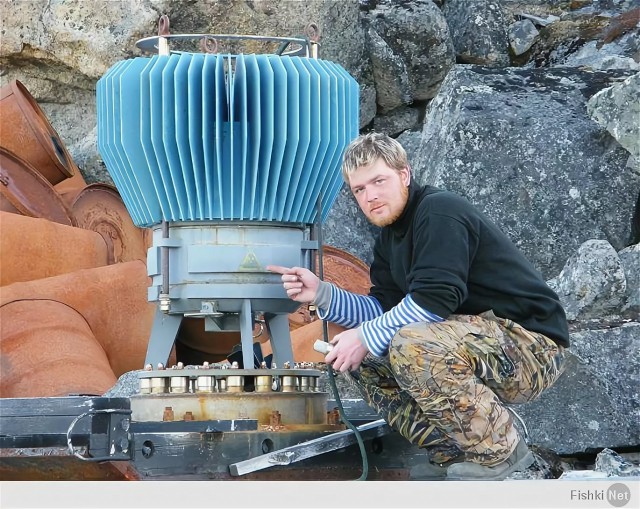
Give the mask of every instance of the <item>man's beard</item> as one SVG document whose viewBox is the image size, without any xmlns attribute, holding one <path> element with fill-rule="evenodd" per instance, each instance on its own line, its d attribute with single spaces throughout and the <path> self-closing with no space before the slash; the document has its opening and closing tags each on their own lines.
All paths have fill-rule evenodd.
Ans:
<svg viewBox="0 0 640 509">
<path fill-rule="evenodd" d="M 394 223 L 403 213 L 406 206 L 408 200 L 409 188 L 404 186 L 401 188 L 402 206 L 398 210 L 392 211 L 390 215 L 386 217 L 379 218 L 369 217 L 369 221 L 376 226 L 381 227 L 385 227 L 390 225 Z"/>
</svg>

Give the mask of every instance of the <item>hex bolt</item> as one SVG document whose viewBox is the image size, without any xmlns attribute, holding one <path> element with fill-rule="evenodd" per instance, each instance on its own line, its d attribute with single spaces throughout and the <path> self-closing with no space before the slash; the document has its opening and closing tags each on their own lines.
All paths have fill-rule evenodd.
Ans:
<svg viewBox="0 0 640 509">
<path fill-rule="evenodd" d="M 255 376 L 255 388 L 256 392 L 270 392 L 272 389 L 273 381 L 273 377 L 265 375 L 266 376 Z"/>
<path fill-rule="evenodd" d="M 337 407 L 336 407 L 331 411 L 327 412 L 328 424 L 332 425 L 336 425 L 340 423 L 340 415 L 339 411 Z"/>
<path fill-rule="evenodd" d="M 299 377 L 293 376 L 283 376 L 282 379 L 282 392 L 296 392 L 297 390 L 297 378 Z"/>
<path fill-rule="evenodd" d="M 305 376 L 301 376 L 300 378 L 299 376 L 300 386 L 299 384 L 300 391 L 307 392 L 311 391 L 310 386 L 310 377 Z"/>
<path fill-rule="evenodd" d="M 179 393 L 181 394 L 189 392 L 189 378 L 181 376 L 179 377 L 170 377 L 170 393 Z"/>
<path fill-rule="evenodd" d="M 158 363 L 157 366 L 157 370 L 164 370 L 165 368 L 163 364 L 164 363 Z"/>
<path fill-rule="evenodd" d="M 177 369 L 184 369 L 184 364 L 182 362 L 178 362 L 177 365 Z"/>
<path fill-rule="evenodd" d="M 227 382 L 226 377 L 222 377 L 217 380 L 217 387 L 219 392 L 226 392 L 227 390 Z"/>
<path fill-rule="evenodd" d="M 118 440 L 118 446 L 121 451 L 126 454 L 128 451 L 129 447 L 129 443 L 130 443 L 128 439 L 123 437 Z"/>
<path fill-rule="evenodd" d="M 174 414 L 173 410 L 171 406 L 167 407 L 165 407 L 163 414 L 163 421 L 174 421 Z"/>
<path fill-rule="evenodd" d="M 140 378 L 139 383 L 139 388 L 140 394 L 150 394 L 151 392 L 151 379 L 149 378 Z"/>
<path fill-rule="evenodd" d="M 244 384 L 244 376 L 239 376 L 233 375 L 235 376 L 227 376 L 227 392 L 243 392 Z"/>
<path fill-rule="evenodd" d="M 160 393 L 166 393 L 167 389 L 167 378 L 163 377 L 152 377 L 150 382 L 151 388 L 151 393 L 155 394 Z"/>
<path fill-rule="evenodd" d="M 270 416 L 270 423 L 269 421 L 270 426 L 274 427 L 281 426 L 281 415 L 278 410 L 273 410 Z"/>
<path fill-rule="evenodd" d="M 231 366 L 231 369 L 239 369 L 239 365 L 237 361 L 234 361 Z"/>
<path fill-rule="evenodd" d="M 196 379 L 196 392 L 202 393 L 203 392 L 208 393 L 212 393 L 214 390 L 214 378 L 211 376 L 198 376 Z"/>
<path fill-rule="evenodd" d="M 184 415 L 183 420 L 186 421 L 195 421 L 194 416 L 192 411 L 187 411 Z"/>
</svg>

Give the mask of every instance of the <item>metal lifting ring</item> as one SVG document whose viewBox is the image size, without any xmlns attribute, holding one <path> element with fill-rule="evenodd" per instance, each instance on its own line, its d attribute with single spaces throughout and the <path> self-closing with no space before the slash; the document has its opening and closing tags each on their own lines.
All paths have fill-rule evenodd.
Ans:
<svg viewBox="0 0 640 509">
<path fill-rule="evenodd" d="M 318 43 L 320 39 L 321 35 L 320 30 L 317 24 L 313 23 L 310 23 L 305 29 L 305 34 L 309 39 L 311 41 L 315 43 Z"/>
<path fill-rule="evenodd" d="M 200 49 L 203 53 L 214 54 L 218 53 L 218 43 L 216 39 L 210 36 L 206 36 L 201 39 L 200 44 Z"/>
<path fill-rule="evenodd" d="M 162 15 L 159 20 L 158 23 L 158 36 L 165 36 L 170 35 L 170 21 L 168 16 L 166 15 Z"/>
</svg>

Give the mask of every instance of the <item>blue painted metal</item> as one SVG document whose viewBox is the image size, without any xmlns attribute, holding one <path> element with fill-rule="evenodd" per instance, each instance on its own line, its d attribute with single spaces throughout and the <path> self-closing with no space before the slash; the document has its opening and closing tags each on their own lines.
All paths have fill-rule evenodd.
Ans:
<svg viewBox="0 0 640 509">
<path fill-rule="evenodd" d="M 97 86 L 98 148 L 135 224 L 149 227 L 162 221 L 271 221 L 309 224 L 316 220 L 318 197 L 323 196 L 322 219 L 326 217 L 342 185 L 340 170 L 341 157 L 345 147 L 358 133 L 359 85 L 343 68 L 332 62 L 304 58 L 272 55 L 220 55 L 181 53 L 168 56 L 141 57 L 117 63 L 100 79 Z"/>
</svg>

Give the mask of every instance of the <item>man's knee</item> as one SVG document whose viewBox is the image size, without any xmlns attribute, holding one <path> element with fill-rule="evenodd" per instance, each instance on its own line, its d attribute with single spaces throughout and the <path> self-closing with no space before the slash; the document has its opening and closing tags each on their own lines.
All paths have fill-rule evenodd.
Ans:
<svg viewBox="0 0 640 509">
<path fill-rule="evenodd" d="M 389 349 L 391 359 L 394 354 L 400 354 L 405 356 L 428 355 L 442 356 L 457 348 L 459 342 L 453 339 L 453 335 L 450 327 L 448 326 L 449 322 L 422 322 L 409 324 L 401 328 L 394 336 L 391 341 Z"/>
</svg>

